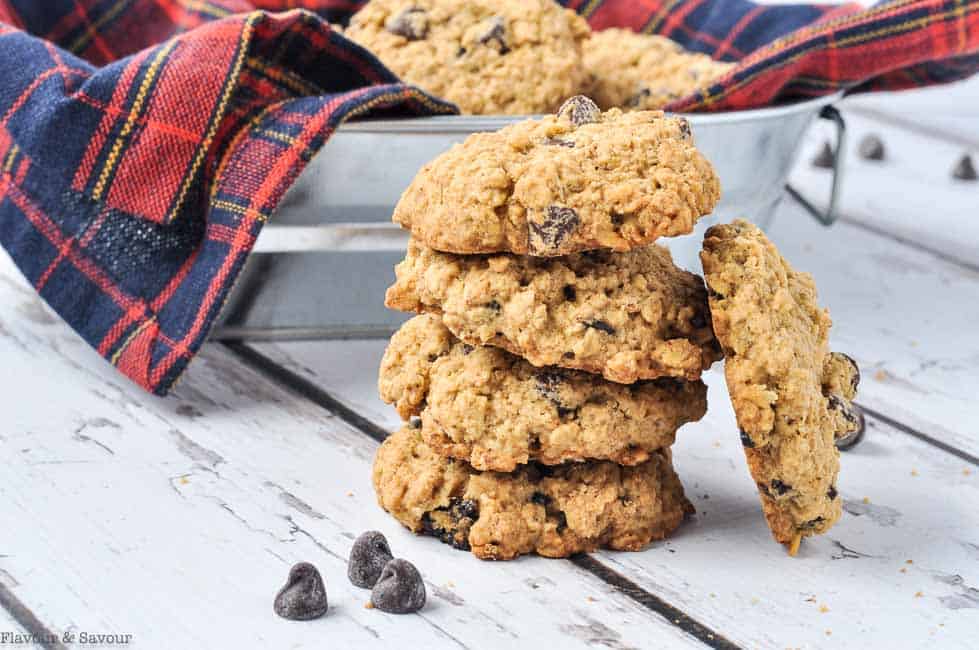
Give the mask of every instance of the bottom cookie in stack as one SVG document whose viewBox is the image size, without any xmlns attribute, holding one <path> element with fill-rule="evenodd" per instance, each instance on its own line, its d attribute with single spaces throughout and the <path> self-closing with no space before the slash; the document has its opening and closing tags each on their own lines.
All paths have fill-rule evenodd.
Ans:
<svg viewBox="0 0 979 650">
<path fill-rule="evenodd" d="M 534 553 L 549 557 L 563 557 L 604 547 L 619 550 L 636 550 L 671 533 L 694 508 L 685 497 L 681 483 L 673 469 L 669 449 L 655 450 L 644 463 L 627 468 L 608 461 L 590 461 L 553 466 L 530 463 L 511 473 L 479 472 L 464 462 L 441 457 L 426 445 L 416 424 L 407 424 L 383 443 L 374 461 L 373 481 L 380 505 L 411 530 L 431 534 L 459 549 L 469 549 L 480 559 L 511 559 L 521 554 Z"/>
</svg>

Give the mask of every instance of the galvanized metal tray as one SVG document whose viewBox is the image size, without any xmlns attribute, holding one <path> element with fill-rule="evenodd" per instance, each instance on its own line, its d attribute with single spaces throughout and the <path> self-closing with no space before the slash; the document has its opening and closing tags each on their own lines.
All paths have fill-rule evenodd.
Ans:
<svg viewBox="0 0 979 650">
<path fill-rule="evenodd" d="M 296 182 L 265 229 L 211 336 L 221 339 L 321 338 L 387 336 L 406 316 L 384 309 L 383 292 L 394 280 L 393 268 L 403 254 L 408 235 L 389 221 L 394 205 L 419 169 L 431 159 L 474 132 L 497 130 L 524 117 L 443 116 L 427 118 L 351 122 L 341 126 Z M 786 182 L 804 132 L 818 115 L 836 122 L 838 152 L 842 146 L 845 125 L 832 105 L 841 95 L 833 95 L 785 106 L 738 112 L 687 115 L 698 147 L 713 164 L 721 179 L 722 198 L 712 216 L 701 219 L 694 234 L 666 240 L 678 264 L 699 271 L 698 253 L 703 231 L 713 223 L 743 216 L 766 228 L 787 191 Z M 788 191 L 824 223 L 832 223 L 836 191 L 842 170 L 834 169 L 833 195 L 825 212 L 818 211 L 788 187 Z"/>
</svg>

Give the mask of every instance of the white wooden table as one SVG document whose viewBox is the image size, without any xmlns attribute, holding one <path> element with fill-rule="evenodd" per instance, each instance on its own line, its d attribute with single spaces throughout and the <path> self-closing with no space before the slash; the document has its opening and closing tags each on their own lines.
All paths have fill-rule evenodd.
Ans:
<svg viewBox="0 0 979 650">
<path fill-rule="evenodd" d="M 403 529 L 375 505 L 368 471 L 379 439 L 397 424 L 396 415 L 376 397 L 375 379 L 383 341 L 210 344 L 168 400 L 147 395 L 118 375 L 48 310 L 0 253 L 0 458 L 0 648 L 6 634 L 50 636 L 50 647 L 72 647 L 84 633 L 122 635 L 122 646 L 157 648 L 531 647 L 902 648 L 979 648 L 979 183 L 953 182 L 948 171 L 962 152 L 979 153 L 978 83 L 952 90 L 845 102 L 851 137 L 840 224 L 822 229 L 787 200 L 770 234 L 795 266 L 812 272 L 835 321 L 833 346 L 856 357 L 864 371 L 859 400 L 867 415 L 867 438 L 843 458 L 840 482 L 846 515 L 827 535 L 807 541 L 793 560 L 771 539 L 745 464 L 719 366 L 708 373 L 710 414 L 681 432 L 675 454 L 678 471 L 699 513 L 669 540 L 639 553 L 599 553 L 567 560 L 526 559 L 488 564 Z M 346 558 L 354 537 L 368 528 L 385 532 L 396 554 L 415 562 L 426 578 L 430 603 L 417 615 L 393 616 L 363 607 L 369 596 L 346 581 Z M 310 623 L 290 623 L 272 615 L 271 601 L 293 562 L 313 561 L 326 578 L 331 607 L 327 617 Z M 827 174 L 807 164 L 824 137 L 816 127 L 792 182 L 808 196 L 824 196 Z M 883 136 L 890 158 L 878 164 L 855 158 L 856 141 L 871 130 Z"/>
</svg>

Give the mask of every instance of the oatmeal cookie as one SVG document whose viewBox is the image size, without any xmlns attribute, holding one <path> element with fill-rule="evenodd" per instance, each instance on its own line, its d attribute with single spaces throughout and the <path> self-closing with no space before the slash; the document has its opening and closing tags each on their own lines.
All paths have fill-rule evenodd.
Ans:
<svg viewBox="0 0 979 650">
<path fill-rule="evenodd" d="M 563 557 L 604 547 L 619 550 L 636 550 L 671 533 L 694 508 L 684 496 L 682 485 L 672 468 L 669 450 L 656 451 L 644 464 L 624 468 L 611 462 L 595 461 L 557 466 L 527 465 L 510 474 L 477 471 L 462 462 L 442 458 L 425 444 L 419 431 L 408 424 L 384 441 L 374 460 L 373 482 L 380 506 L 414 532 L 430 534 L 457 548 L 472 551 L 478 558 L 501 560 L 532 552 L 549 557 Z"/>
<path fill-rule="evenodd" d="M 665 379 L 625 385 L 612 383 L 587 373 L 553 368 L 538 369 L 499 348 L 470 346 L 455 340 L 437 317 L 425 315 L 410 319 L 393 337 L 382 361 L 379 383 L 381 398 L 395 404 L 404 419 L 420 414 L 422 438 L 438 454 L 468 461 L 478 470 L 513 471 L 517 466 L 532 461 L 550 465 L 589 459 L 611 460 L 624 466 L 645 462 L 655 450 L 672 445 L 678 427 L 701 418 L 706 411 L 706 387 L 701 381 L 687 382 Z"/>
<path fill-rule="evenodd" d="M 580 92 L 587 79 L 580 47 L 590 33 L 587 23 L 575 13 L 550 0 L 372 0 L 353 16 L 345 35 L 373 52 L 383 63 L 404 80 L 458 105 L 464 114 L 540 114 L 554 111 L 566 98 Z"/>
<path fill-rule="evenodd" d="M 734 63 L 714 61 L 707 55 L 688 51 L 678 44 L 663 36 L 640 34 L 627 29 L 611 28 L 593 34 L 584 44 L 584 61 L 591 78 L 590 93 L 596 103 L 604 109 L 616 107 L 645 110 L 662 108 L 671 102 L 708 86 L 734 68 Z"/>
<path fill-rule="evenodd" d="M 758 228 L 742 220 L 707 230 L 701 255 L 710 295 L 709 299 L 715 331 L 725 351 L 726 378 L 751 474 L 757 484 L 764 512 L 775 539 L 796 551 L 802 537 L 826 532 L 841 516 L 841 502 L 836 487 L 840 458 L 833 439 L 854 431 L 859 422 L 852 404 L 859 378 L 858 368 L 848 356 L 828 351 L 829 314 L 817 305 L 815 284 L 809 274 L 795 271 Z"/>
<path fill-rule="evenodd" d="M 536 366 L 558 366 L 602 374 L 608 380 L 623 383 L 668 376 L 694 380 L 721 355 L 711 327 L 704 280 L 675 266 L 667 249 L 654 245 L 625 252 L 594 251 L 555 258 L 539 258 L 506 254 L 467 256 L 437 252 L 412 240 L 405 259 L 396 268 L 397 281 L 387 292 L 386 305 L 397 310 L 436 313 L 455 336 L 470 344 L 499 346 L 524 358 Z"/>
<path fill-rule="evenodd" d="M 616 108 L 602 114 L 588 98 L 576 97 L 568 100 L 557 115 L 515 123 L 496 132 L 474 134 L 424 166 L 400 198 L 392 219 L 411 231 L 419 241 L 436 250 L 465 254 L 503 252 L 550 257 L 604 247 L 622 251 L 649 244 L 659 237 L 690 233 L 697 219 L 711 212 L 720 196 L 720 183 L 711 165 L 694 147 L 688 121 L 656 111 L 621 112 Z"/>
</svg>

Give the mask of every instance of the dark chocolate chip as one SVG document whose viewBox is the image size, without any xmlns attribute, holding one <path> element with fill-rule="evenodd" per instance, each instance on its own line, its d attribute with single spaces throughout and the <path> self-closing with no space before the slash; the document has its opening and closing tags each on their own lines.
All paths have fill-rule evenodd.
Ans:
<svg viewBox="0 0 979 650">
<path fill-rule="evenodd" d="M 367 531 L 356 539 L 350 552 L 348 564 L 348 577 L 355 586 L 366 588 L 370 588 L 374 586 L 387 562 L 394 558 L 386 539 L 380 531 Z"/>
<path fill-rule="evenodd" d="M 861 157 L 867 160 L 880 161 L 884 160 L 885 156 L 885 150 L 883 142 L 879 137 L 873 134 L 869 134 L 860 141 L 858 148 L 858 152 Z"/>
<path fill-rule="evenodd" d="M 562 353 L 562 358 L 564 359 L 571 360 L 575 359 L 575 353 L 570 351 L 569 351 Z"/>
<path fill-rule="evenodd" d="M 456 53 L 456 58 L 460 58 L 466 54 L 467 53 L 467 49 L 463 47 L 459 47 Z"/>
<path fill-rule="evenodd" d="M 409 426 L 414 429 L 422 429 L 422 422 L 420 418 L 412 418 L 409 422 Z"/>
<path fill-rule="evenodd" d="M 778 479 L 773 479 L 771 482 L 771 489 L 775 491 L 779 495 L 783 495 L 792 490 L 792 486 L 785 483 Z"/>
<path fill-rule="evenodd" d="M 838 494 L 838 492 L 835 486 L 830 486 L 830 487 L 827 492 L 827 498 L 831 500 L 833 500 L 837 498 Z"/>
<path fill-rule="evenodd" d="M 388 613 L 403 614 L 416 612 L 424 606 L 426 601 L 426 591 L 423 579 L 415 566 L 403 559 L 393 559 L 386 564 L 371 594 L 371 602 L 375 608 Z"/>
<path fill-rule="evenodd" d="M 424 9 L 417 7 L 409 7 L 388 19 L 385 25 L 385 29 L 390 32 L 403 37 L 411 41 L 423 39 L 427 36 L 428 28 L 428 18 L 427 13 Z"/>
<path fill-rule="evenodd" d="M 959 160 L 953 169 L 952 174 L 953 178 L 965 181 L 974 181 L 979 180 L 979 175 L 977 175 L 977 171 L 970 155 L 964 154 Z"/>
<path fill-rule="evenodd" d="M 685 118 L 682 117 L 678 118 L 679 122 L 679 127 L 681 135 L 686 139 L 691 138 L 692 134 L 691 127 L 689 121 Z"/>
<path fill-rule="evenodd" d="M 576 292 L 575 288 L 571 285 L 565 285 L 563 288 L 563 295 L 565 300 L 572 302 L 576 301 Z"/>
<path fill-rule="evenodd" d="M 291 569 L 286 583 L 277 594 L 274 601 L 274 611 L 278 616 L 291 620 L 311 620 L 323 616 L 328 611 L 328 602 L 325 586 L 322 578 L 316 567 L 311 564 L 303 562 L 295 565 Z"/>
<path fill-rule="evenodd" d="M 557 512 L 557 522 L 556 531 L 559 533 L 563 532 L 567 527 L 567 519 L 566 515 L 563 511 Z"/>
<path fill-rule="evenodd" d="M 559 109 L 557 115 L 560 118 L 567 118 L 574 126 L 580 126 L 585 124 L 597 122 L 601 116 L 601 112 L 598 106 L 589 98 L 583 95 L 576 95 L 566 100 Z"/>
<path fill-rule="evenodd" d="M 427 356 L 427 358 L 428 362 L 433 363 L 439 358 L 439 355 L 437 354 L 432 353 Z"/>
<path fill-rule="evenodd" d="M 583 323 L 586 327 L 598 330 L 610 335 L 614 335 L 616 332 L 615 328 L 605 321 L 597 319 L 596 320 L 586 321 Z"/>
<path fill-rule="evenodd" d="M 423 531 L 458 549 L 469 550 L 468 533 L 472 525 L 478 518 L 478 505 L 474 500 L 452 497 L 448 506 L 439 508 L 433 512 L 443 516 L 433 517 L 431 513 L 425 513 L 422 518 L 422 527 Z M 442 522 L 449 524 L 444 526 Z"/>
<path fill-rule="evenodd" d="M 740 433 L 741 442 L 744 447 L 750 448 L 754 448 L 755 444 L 754 442 L 747 432 L 742 429 Z"/>
<path fill-rule="evenodd" d="M 499 302 L 494 299 L 489 302 L 485 304 L 485 307 L 497 312 L 501 311 L 502 308 Z"/>
<path fill-rule="evenodd" d="M 610 220 L 613 226 L 621 226 L 624 222 L 624 215 L 613 210 L 610 214 Z"/>
<path fill-rule="evenodd" d="M 564 381 L 564 377 L 559 373 L 552 371 L 544 371 L 536 374 L 536 388 L 538 392 L 555 406 L 559 418 L 564 418 L 577 412 L 577 409 L 567 407 L 561 400 L 560 388 Z"/>
<path fill-rule="evenodd" d="M 813 529 L 826 520 L 821 516 L 819 516 L 803 523 L 799 527 L 800 530 L 809 530 Z"/>
<path fill-rule="evenodd" d="M 707 322 L 705 314 L 699 312 L 694 314 L 690 321 L 691 326 L 696 329 L 701 329 L 707 327 Z"/>
<path fill-rule="evenodd" d="M 451 510 L 454 516 L 459 519 L 467 519 L 474 520 L 478 518 L 478 505 L 474 500 L 468 499 L 462 499 L 453 504 Z"/>
<path fill-rule="evenodd" d="M 531 496 L 531 502 L 540 505 L 545 506 L 552 500 L 547 495 L 539 491 L 535 491 Z"/>
<path fill-rule="evenodd" d="M 506 54 L 510 51 L 507 40 L 506 25 L 504 18 L 500 16 L 493 16 L 483 21 L 482 26 L 482 30 L 478 38 L 478 42 L 485 45 L 489 45 L 498 51 L 501 55 Z"/>
<path fill-rule="evenodd" d="M 468 344 L 464 344 L 463 347 L 463 354 L 466 355 L 470 354 L 474 349 L 474 346 Z"/>
<path fill-rule="evenodd" d="M 825 169 L 832 169 L 835 164 L 835 157 L 828 141 L 825 141 L 819 152 L 811 161 L 813 167 Z"/>
<path fill-rule="evenodd" d="M 541 246 L 535 247 L 532 236 L 531 247 L 538 250 L 555 250 L 559 248 L 568 235 L 576 229 L 580 223 L 580 219 L 575 209 L 553 205 L 547 208 L 545 219 L 540 223 L 530 221 L 531 234 L 536 236 L 540 240 Z"/>
</svg>

